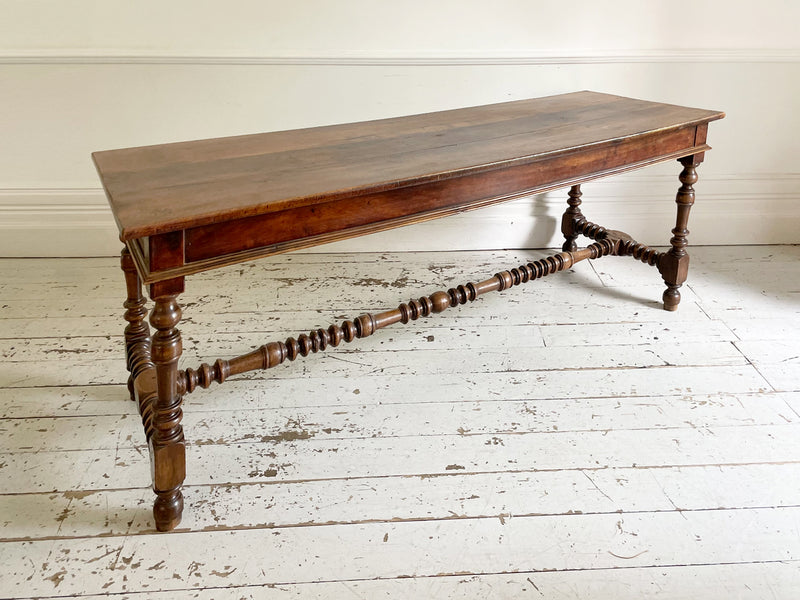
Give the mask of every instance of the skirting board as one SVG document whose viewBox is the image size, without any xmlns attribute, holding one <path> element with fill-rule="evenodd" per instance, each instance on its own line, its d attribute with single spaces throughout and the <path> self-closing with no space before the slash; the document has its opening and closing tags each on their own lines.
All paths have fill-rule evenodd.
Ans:
<svg viewBox="0 0 800 600">
<path fill-rule="evenodd" d="M 117 254 L 120 247 L 114 222 L 101 189 L 0 189 L 0 257 L 108 256 Z M 505 204 L 448 218 L 318 247 L 313 251 L 433 251 L 555 247 L 561 244 L 560 217 L 566 205 L 566 190 L 537 196 L 522 198 Z M 800 176 L 793 174 L 746 174 L 704 178 L 696 185 L 697 201 L 690 219 L 690 245 L 759 244 L 800 244 Z M 585 184 L 582 209 L 589 219 L 607 227 L 626 231 L 645 242 L 655 245 L 667 245 L 675 217 L 674 195 L 678 185 L 676 175 L 633 175 Z"/>
</svg>

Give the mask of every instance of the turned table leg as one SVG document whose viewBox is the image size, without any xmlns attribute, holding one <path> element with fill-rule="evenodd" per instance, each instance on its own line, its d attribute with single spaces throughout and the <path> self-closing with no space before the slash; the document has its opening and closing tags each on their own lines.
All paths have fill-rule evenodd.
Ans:
<svg viewBox="0 0 800 600">
<path fill-rule="evenodd" d="M 670 311 L 676 311 L 681 298 L 679 289 L 687 278 L 689 265 L 689 255 L 686 250 L 688 244 L 687 237 L 690 232 L 687 228 L 690 211 L 695 199 L 695 194 L 693 185 L 698 179 L 696 168 L 702 160 L 702 155 L 691 155 L 678 160 L 684 167 L 679 177 L 681 184 L 676 197 L 677 209 L 676 227 L 672 229 L 671 249 L 662 256 L 657 266 L 667 286 L 663 295 L 664 309 Z"/>
<path fill-rule="evenodd" d="M 183 508 L 183 498 L 181 487 L 185 477 L 185 443 L 181 424 L 182 414 L 181 403 L 182 399 L 178 386 L 178 361 L 182 351 L 180 332 L 176 327 L 181 317 L 181 310 L 177 302 L 178 295 L 183 289 L 183 278 L 156 283 L 151 286 L 151 296 L 155 304 L 149 319 L 155 330 L 152 341 L 152 361 L 155 365 L 157 394 L 153 415 L 153 428 L 149 443 L 153 484 L 156 497 L 153 510 L 157 529 L 162 532 L 174 529 L 180 521 Z"/>
<path fill-rule="evenodd" d="M 575 222 L 584 217 L 580 209 L 582 193 L 580 189 L 580 185 L 575 185 L 570 188 L 568 195 L 568 207 L 562 217 L 561 231 L 565 237 L 565 241 L 561 249 L 566 252 L 573 252 L 577 250 L 577 245 L 576 241 L 579 233 Z"/>
<path fill-rule="evenodd" d="M 131 399 L 135 400 L 134 385 L 134 380 L 138 373 L 149 361 L 151 340 L 149 328 L 146 320 L 147 314 L 146 299 L 142 292 L 142 286 L 131 255 L 126 246 L 121 253 L 121 267 L 125 276 L 127 292 L 127 298 L 124 304 L 125 311 L 124 318 L 128 323 L 124 331 L 126 355 L 126 365 L 130 375 L 128 379 L 128 388 Z"/>
</svg>

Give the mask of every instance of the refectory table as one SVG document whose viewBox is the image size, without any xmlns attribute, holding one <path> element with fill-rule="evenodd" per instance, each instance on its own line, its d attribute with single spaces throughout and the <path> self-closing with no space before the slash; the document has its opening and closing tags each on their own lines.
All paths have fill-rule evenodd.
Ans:
<svg viewBox="0 0 800 600">
<path fill-rule="evenodd" d="M 665 282 L 664 309 L 676 310 L 688 270 L 687 225 L 697 177 L 696 168 L 704 159 L 708 123 L 725 116 L 721 113 L 585 91 L 569 94 L 358 123 L 97 152 L 92 154 L 124 244 L 121 260 L 127 287 L 125 338 L 130 397 L 137 402 L 149 446 L 155 499 L 154 514 L 158 530 L 172 530 L 180 521 L 183 508 L 182 486 L 185 475 L 185 447 L 181 405 L 182 395 L 246 371 L 264 369 L 368 335 L 393 323 L 403 323 L 474 300 L 484 293 L 501 290 L 572 267 L 576 262 L 608 255 L 631 256 L 657 268 Z M 266 345 L 238 357 L 179 371 L 181 348 L 179 296 L 186 276 L 222 266 L 428 220 L 562 187 L 570 187 L 561 227 L 566 240 L 561 253 L 498 273 L 480 283 L 469 283 L 403 303 L 399 307 Z M 668 251 L 660 251 L 586 220 L 580 209 L 583 182 L 673 159 L 681 162 L 676 219 Z M 154 304 L 148 319 L 155 332 L 149 333 L 144 283 Z M 576 239 L 582 234 L 594 242 L 578 250 Z"/>
</svg>

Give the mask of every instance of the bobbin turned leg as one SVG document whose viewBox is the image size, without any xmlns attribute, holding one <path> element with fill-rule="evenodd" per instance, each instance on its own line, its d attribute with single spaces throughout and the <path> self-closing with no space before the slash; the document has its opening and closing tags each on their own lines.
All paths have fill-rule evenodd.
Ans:
<svg viewBox="0 0 800 600">
<path fill-rule="evenodd" d="M 686 251 L 688 230 L 687 228 L 690 211 L 695 199 L 695 194 L 693 185 L 698 179 L 696 168 L 702 161 L 703 154 L 687 156 L 678 160 L 684 166 L 679 178 L 681 185 L 676 197 L 677 209 L 676 227 L 672 230 L 673 236 L 670 241 L 671 249 L 660 258 L 658 268 L 667 286 L 663 295 L 664 309 L 670 311 L 676 311 L 681 298 L 679 289 L 687 278 L 689 265 L 689 255 Z"/>
<path fill-rule="evenodd" d="M 181 403 L 182 399 L 178 387 L 178 362 L 182 349 L 180 332 L 176 327 L 181 317 L 181 310 L 176 299 L 183 290 L 183 279 L 180 278 L 151 284 L 151 296 L 155 304 L 149 319 L 155 330 L 152 341 L 152 359 L 156 372 L 157 398 L 153 413 L 153 431 L 149 444 L 154 491 L 157 495 L 153 509 L 157 530 L 164 531 L 174 529 L 180 521 L 183 508 L 182 484 L 185 477 L 185 449 L 183 432 L 181 424 L 182 414 Z"/>
<path fill-rule="evenodd" d="M 579 233 L 575 223 L 584 217 L 580 209 L 582 193 L 580 189 L 580 185 L 575 185 L 571 187 L 569 192 L 568 207 L 562 217 L 561 231 L 565 237 L 565 241 L 561 249 L 566 252 L 573 252 L 577 250 L 577 245 L 576 241 Z"/>
<path fill-rule="evenodd" d="M 128 323 L 124 331 L 126 351 L 126 365 L 129 372 L 128 387 L 131 399 L 135 401 L 134 386 L 134 380 L 137 374 L 139 363 L 146 362 L 149 358 L 151 341 L 149 328 L 146 321 L 147 314 L 146 299 L 142 292 L 142 286 L 132 258 L 126 246 L 121 253 L 121 267 L 125 276 L 127 292 L 127 298 L 124 304 L 125 311 L 124 318 Z"/>
</svg>

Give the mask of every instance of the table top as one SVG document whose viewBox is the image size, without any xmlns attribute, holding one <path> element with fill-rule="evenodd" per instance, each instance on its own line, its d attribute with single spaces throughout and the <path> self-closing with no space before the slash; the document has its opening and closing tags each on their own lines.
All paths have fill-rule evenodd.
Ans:
<svg viewBox="0 0 800 600">
<path fill-rule="evenodd" d="M 554 96 L 372 121 L 97 152 L 92 155 L 102 181 L 123 241 L 352 197 L 533 162 L 546 157 L 660 131 L 688 127 L 722 118 L 724 113 L 585 91 Z"/>
</svg>

